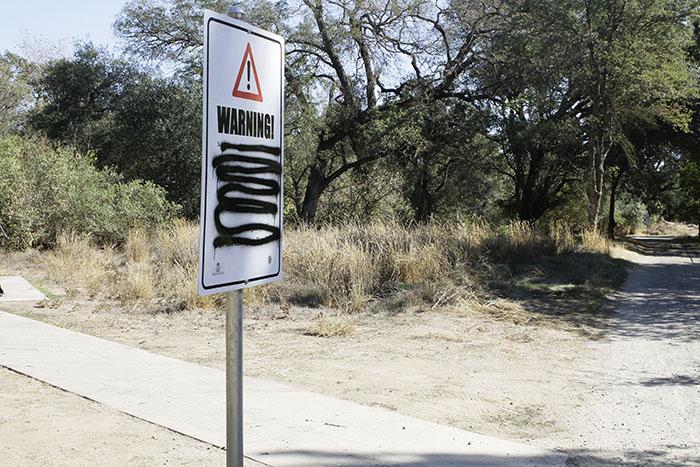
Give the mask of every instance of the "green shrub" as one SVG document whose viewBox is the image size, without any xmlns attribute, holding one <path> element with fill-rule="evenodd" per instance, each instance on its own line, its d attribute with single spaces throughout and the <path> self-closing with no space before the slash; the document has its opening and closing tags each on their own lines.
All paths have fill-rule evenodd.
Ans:
<svg viewBox="0 0 700 467">
<path fill-rule="evenodd" d="M 0 247 L 11 249 L 20 249 L 28 247 L 53 245 L 60 231 L 87 234 L 99 243 L 120 243 L 125 240 L 130 229 L 137 227 L 151 229 L 169 219 L 176 213 L 177 207 L 166 200 L 164 190 L 149 182 L 133 181 L 126 184 L 115 171 L 96 169 L 91 158 L 78 154 L 67 148 L 51 148 L 45 140 L 37 138 L 23 138 L 14 136 L 0 139 L 0 226 Z"/>
<path fill-rule="evenodd" d="M 24 204 L 28 190 L 27 184 L 23 177 L 21 163 L 15 158 L 3 157 L 4 153 L 0 151 L 0 245 L 13 249 L 23 249 L 31 245 L 32 241 L 31 228 L 31 212 L 28 212 L 28 207 Z"/>
<path fill-rule="evenodd" d="M 629 199 L 623 199 L 617 206 L 615 221 L 619 230 L 625 234 L 633 234 L 641 230 L 644 225 L 645 218 L 649 215 L 646 207 L 642 202 Z"/>
</svg>

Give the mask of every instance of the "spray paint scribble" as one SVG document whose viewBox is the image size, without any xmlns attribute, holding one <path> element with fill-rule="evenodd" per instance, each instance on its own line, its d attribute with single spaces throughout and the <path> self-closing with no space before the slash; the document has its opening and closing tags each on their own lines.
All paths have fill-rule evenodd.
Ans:
<svg viewBox="0 0 700 467">
<path fill-rule="evenodd" d="M 279 211 L 278 198 L 280 191 L 279 179 L 282 172 L 281 164 L 277 160 L 245 154 L 249 153 L 262 153 L 276 156 L 280 156 L 280 148 L 272 146 L 235 144 L 224 142 L 220 146 L 223 153 L 213 159 L 213 167 L 220 184 L 217 190 L 217 204 L 214 215 L 218 235 L 214 240 L 214 248 L 239 245 L 253 246 L 266 244 L 280 239 L 280 228 L 273 225 L 260 222 L 255 222 L 232 226 L 225 225 L 222 220 L 222 216 L 227 213 L 258 214 L 275 216 Z M 252 236 L 257 232 L 264 232 L 263 236 Z M 268 178 L 271 174 L 276 178 Z"/>
</svg>

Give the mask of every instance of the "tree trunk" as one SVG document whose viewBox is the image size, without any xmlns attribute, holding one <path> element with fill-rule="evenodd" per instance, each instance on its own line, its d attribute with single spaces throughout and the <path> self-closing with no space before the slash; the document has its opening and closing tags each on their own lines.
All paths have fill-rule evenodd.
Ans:
<svg viewBox="0 0 700 467">
<path fill-rule="evenodd" d="M 410 194 L 410 202 L 414 212 L 414 220 L 420 223 L 424 223 L 428 221 L 432 213 L 432 199 L 430 191 L 430 177 L 428 172 L 427 161 L 421 156 L 418 161 L 417 175 L 417 179 Z"/>
<path fill-rule="evenodd" d="M 615 219 L 615 215 L 616 195 L 620 180 L 621 180 L 624 173 L 623 169 L 619 169 L 618 173 L 613 177 L 611 185 L 610 199 L 609 210 L 607 235 L 609 239 L 614 240 L 615 236 L 615 230 L 616 224 Z"/>
<path fill-rule="evenodd" d="M 603 194 L 604 168 L 605 155 L 603 150 L 602 145 L 597 144 L 597 137 L 592 137 L 589 143 L 588 155 L 589 163 L 589 178 L 588 201 L 588 225 L 592 230 L 597 231 L 599 226 L 599 221 L 600 211 Z"/>
<path fill-rule="evenodd" d="M 301 221 L 306 224 L 311 224 L 314 222 L 318 207 L 320 197 L 327 185 L 326 180 L 321 171 L 317 166 L 312 166 L 310 170 L 304 197 L 302 204 L 300 215 Z"/>
</svg>

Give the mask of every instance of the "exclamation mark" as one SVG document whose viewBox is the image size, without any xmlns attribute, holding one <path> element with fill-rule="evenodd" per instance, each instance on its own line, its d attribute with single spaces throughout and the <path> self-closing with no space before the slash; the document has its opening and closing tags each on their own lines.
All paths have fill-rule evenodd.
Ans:
<svg viewBox="0 0 700 467">
<path fill-rule="evenodd" d="M 247 61 L 247 79 L 248 83 L 247 86 L 247 90 L 250 90 L 250 61 Z"/>
</svg>

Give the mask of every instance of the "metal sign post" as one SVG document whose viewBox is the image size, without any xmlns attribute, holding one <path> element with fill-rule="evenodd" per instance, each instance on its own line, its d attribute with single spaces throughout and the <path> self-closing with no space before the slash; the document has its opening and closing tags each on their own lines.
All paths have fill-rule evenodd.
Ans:
<svg viewBox="0 0 700 467">
<path fill-rule="evenodd" d="M 242 396 L 243 392 L 242 383 L 243 379 L 242 370 L 242 341 L 243 289 L 227 292 L 226 307 L 226 323 L 225 327 L 226 345 L 226 455 L 228 467 L 243 467 L 243 403 Z"/>
<path fill-rule="evenodd" d="M 200 220 L 200 243 L 198 292 L 203 295 L 226 292 L 226 431 L 227 467 L 243 467 L 242 330 L 243 306 L 243 288 L 281 280 L 284 143 L 284 40 L 279 36 L 244 22 L 242 10 L 231 6 L 227 16 L 211 11 L 204 11 L 202 182 Z"/>
</svg>

